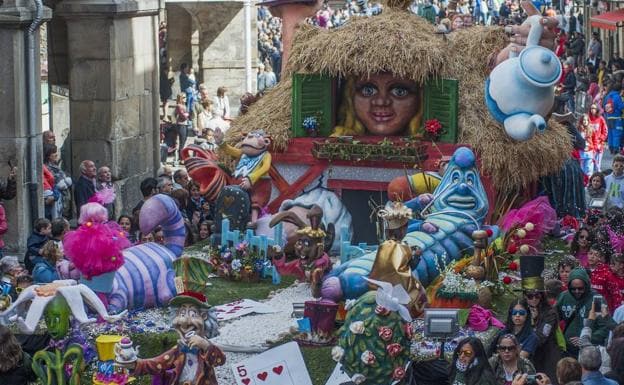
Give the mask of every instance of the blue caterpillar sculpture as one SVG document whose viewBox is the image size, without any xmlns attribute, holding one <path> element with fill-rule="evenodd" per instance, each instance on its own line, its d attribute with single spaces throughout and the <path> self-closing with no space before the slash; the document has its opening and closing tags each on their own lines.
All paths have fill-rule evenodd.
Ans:
<svg viewBox="0 0 624 385">
<path fill-rule="evenodd" d="M 465 147 L 460 147 L 454 152 L 441 182 L 434 192 L 433 196 L 424 194 L 406 203 L 412 210 L 425 212 L 432 206 L 432 213 L 425 215 L 425 220 L 412 220 L 408 226 L 408 232 L 403 241 L 413 248 L 418 247 L 422 253 L 420 258 L 412 261 L 412 274 L 426 286 L 440 274 L 439 267 L 473 252 L 473 242 L 471 235 L 474 230 L 481 228 L 489 207 L 487 195 L 480 179 L 473 151 Z M 368 282 L 364 279 L 371 271 L 377 253 L 373 252 L 352 260 L 332 270 L 324 280 L 322 291 L 323 298 L 336 301 L 357 298 L 368 290 Z M 492 230 L 494 239 L 498 234 L 498 228 L 493 225 Z"/>
</svg>

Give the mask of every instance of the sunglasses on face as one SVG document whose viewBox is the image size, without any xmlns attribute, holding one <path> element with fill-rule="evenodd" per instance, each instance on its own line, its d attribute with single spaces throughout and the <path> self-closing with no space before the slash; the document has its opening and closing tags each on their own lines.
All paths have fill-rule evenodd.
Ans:
<svg viewBox="0 0 624 385">
<path fill-rule="evenodd" d="M 461 357 L 462 356 L 464 356 L 468 358 L 472 357 L 473 353 L 472 351 L 471 351 L 464 350 L 460 351 L 458 355 Z"/>
<path fill-rule="evenodd" d="M 517 345 L 507 346 L 500 345 L 497 347 L 499 351 L 505 351 L 510 352 L 515 350 Z"/>
<path fill-rule="evenodd" d="M 514 316 L 518 315 L 519 316 L 525 316 L 527 315 L 527 311 L 525 310 L 512 310 L 511 315 Z"/>
<path fill-rule="evenodd" d="M 585 290 L 584 287 L 570 287 L 570 291 L 575 292 L 583 292 Z"/>
<path fill-rule="evenodd" d="M 529 299 L 536 299 L 540 298 L 540 294 L 538 293 L 525 293 L 526 298 Z"/>
</svg>

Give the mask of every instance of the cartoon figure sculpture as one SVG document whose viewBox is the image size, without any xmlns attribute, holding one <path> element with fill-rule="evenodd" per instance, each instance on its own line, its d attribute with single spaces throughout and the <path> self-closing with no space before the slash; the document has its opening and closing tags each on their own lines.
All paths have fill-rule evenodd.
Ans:
<svg viewBox="0 0 624 385">
<path fill-rule="evenodd" d="M 401 384 L 406 374 L 406 369 L 410 361 L 408 348 L 412 335 L 411 318 L 406 306 L 411 299 L 402 286 L 371 280 L 371 283 L 380 286 L 376 291 L 369 291 L 356 300 L 348 310 L 344 325 L 338 332 L 339 337 L 337 346 L 333 348 L 331 353 L 334 360 L 342 364 L 345 372 L 354 384 Z"/>
<path fill-rule="evenodd" d="M 412 260 L 412 274 L 419 279 L 422 284 L 426 286 L 438 276 L 443 265 L 472 252 L 474 246 L 471 235 L 474 230 L 481 228 L 489 207 L 487 196 L 479 176 L 474 152 L 466 147 L 460 147 L 453 154 L 440 185 L 436 189 L 433 195 L 424 194 L 405 204 L 413 210 L 423 212 L 424 220 L 412 220 L 408 226 L 408 232 L 403 241 L 413 249 L 418 249 L 421 256 L 420 260 Z M 368 290 L 368 282 L 363 278 L 369 275 L 376 258 L 376 253 L 369 253 L 343 264 L 331 271 L 323 283 L 322 292 L 323 298 L 335 300 L 357 298 Z M 492 225 L 492 239 L 498 236 L 498 228 Z M 433 213 L 424 214 L 431 206 Z"/>
<path fill-rule="evenodd" d="M 271 184 L 267 176 L 271 165 L 271 155 L 268 150 L 271 142 L 262 130 L 256 130 L 247 134 L 239 144 L 237 148 L 223 142 L 223 132 L 217 128 L 214 135 L 215 141 L 224 152 L 239 160 L 232 176 L 227 174 L 217 163 L 218 157 L 213 152 L 204 150 L 198 146 L 192 144 L 183 149 L 182 156 L 190 177 L 200 183 L 200 193 L 212 202 L 220 200 L 216 207 L 217 211 L 231 208 L 234 204 L 240 213 L 248 203 L 243 196 L 237 197 L 235 191 L 244 191 L 251 201 L 251 216 L 250 225 L 253 227 L 263 207 L 268 204 L 271 193 Z M 229 197 L 220 197 L 225 186 L 229 187 L 228 191 Z M 217 213 L 217 217 L 223 216 Z M 224 215 L 229 213 L 220 213 Z"/>
<path fill-rule="evenodd" d="M 181 255 L 184 246 L 185 234 L 184 222 L 175 202 L 170 196 L 159 194 L 147 200 L 141 209 L 139 221 L 142 233 L 150 233 L 156 226 L 161 225 L 164 233 L 164 246 L 153 242 L 137 245 L 124 249 L 122 253 L 124 263 L 118 268 L 114 274 L 111 288 L 102 299 L 108 302 L 107 307 L 112 312 L 119 312 L 125 309 L 146 308 L 166 305 L 176 292 L 175 287 L 173 269 L 173 261 Z M 97 243 L 93 243 L 90 248 L 77 248 L 83 257 L 88 261 L 90 249 L 97 248 Z"/>
<path fill-rule="evenodd" d="M 271 155 L 268 150 L 271 142 L 268 136 L 261 130 L 254 130 L 246 135 L 237 148 L 223 142 L 223 133 L 220 129 L 215 131 L 215 141 L 225 153 L 239 160 L 233 174 L 234 179 L 228 184 L 236 184 L 245 191 L 249 192 L 251 200 L 251 224 L 255 223 L 263 207 L 267 205 L 270 198 L 271 190 L 271 186 L 270 182 L 266 177 L 271 166 Z"/>
<path fill-rule="evenodd" d="M 369 275 L 370 279 L 387 282 L 396 285 L 401 285 L 410 296 L 409 309 L 416 315 L 420 314 L 426 302 L 426 294 L 424 288 L 418 280 L 412 273 L 411 266 L 418 263 L 412 260 L 419 257 L 420 250 L 413 250 L 403 240 L 407 232 L 407 225 L 412 216 L 412 210 L 406 207 L 400 202 L 388 202 L 385 208 L 380 210 L 378 214 L 384 221 L 386 240 L 379 246 L 373 266 Z"/>
<path fill-rule="evenodd" d="M 105 321 L 113 322 L 125 315 L 125 311 L 116 316 L 109 316 L 104 305 L 93 291 L 85 285 L 72 280 L 63 280 L 44 285 L 33 285 L 25 289 L 14 303 L 4 312 L 0 314 L 0 319 L 5 323 L 10 320 L 15 320 L 20 330 L 25 333 L 32 334 L 43 315 L 48 331 L 52 338 L 51 345 L 51 351 L 43 350 L 36 353 L 33 357 L 33 369 L 41 382 L 46 385 L 61 385 L 68 384 L 72 385 L 80 383 L 80 375 L 87 352 L 83 346 L 72 342 L 68 335 L 73 332 L 71 326 L 71 317 L 78 324 L 96 322 L 95 318 L 89 318 L 85 310 L 87 305 L 97 312 Z M 71 372 L 66 371 L 66 364 L 71 364 Z"/>
<path fill-rule="evenodd" d="M 538 131 L 543 131 L 546 127 L 545 117 L 550 113 L 554 103 L 554 85 L 559 81 L 562 70 L 561 64 L 554 52 L 538 45 L 543 31 L 542 15 L 532 15 L 524 22 L 532 24 L 527 40 L 527 45 L 517 58 L 512 51 L 509 58 L 495 67 L 486 81 L 485 98 L 491 116 L 504 125 L 506 133 L 512 138 L 519 141 L 525 141 L 529 139 Z"/>
<path fill-rule="evenodd" d="M 323 215 L 323 211 L 319 206 L 313 205 L 306 217 L 311 221 L 308 227 L 304 221 L 291 211 L 285 211 L 274 216 L 270 223 L 271 228 L 281 221 L 289 222 L 299 227 L 297 234 L 298 238 L 294 247 L 296 255 L 298 259 L 287 263 L 284 261 L 285 257 L 279 260 L 274 260 L 274 263 L 280 274 L 296 276 L 300 280 L 309 280 L 311 284 L 312 295 L 317 298 L 321 296 L 321 285 L 323 277 L 331 267 L 331 262 L 326 252 L 330 248 L 333 241 L 333 225 L 327 234 L 321 227 L 321 223 Z"/>
<path fill-rule="evenodd" d="M 177 345 L 159 356 L 149 359 L 140 359 L 129 362 L 121 354 L 116 356 L 117 364 L 132 370 L 134 375 L 150 375 L 158 377 L 162 385 L 217 385 L 214 367 L 225 364 L 225 357 L 221 350 L 212 344 L 208 339 L 214 337 L 218 334 L 216 312 L 212 311 L 203 293 L 191 290 L 186 284 L 191 281 L 191 276 L 186 268 L 182 277 L 175 279 L 179 294 L 171 300 L 170 305 L 177 308 L 173 322 L 173 326 L 180 338 Z M 191 288 L 197 288 L 196 284 Z"/>
</svg>

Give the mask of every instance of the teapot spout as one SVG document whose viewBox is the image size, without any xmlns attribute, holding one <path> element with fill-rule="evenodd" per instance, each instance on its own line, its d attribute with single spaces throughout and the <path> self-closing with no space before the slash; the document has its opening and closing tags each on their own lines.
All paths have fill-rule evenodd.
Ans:
<svg viewBox="0 0 624 385">
<path fill-rule="evenodd" d="M 542 116 L 535 114 L 531 115 L 526 113 L 518 113 L 505 118 L 504 125 L 506 133 L 512 138 L 519 141 L 525 141 L 533 137 L 536 131 L 543 132 L 546 127 L 546 122 Z"/>
</svg>

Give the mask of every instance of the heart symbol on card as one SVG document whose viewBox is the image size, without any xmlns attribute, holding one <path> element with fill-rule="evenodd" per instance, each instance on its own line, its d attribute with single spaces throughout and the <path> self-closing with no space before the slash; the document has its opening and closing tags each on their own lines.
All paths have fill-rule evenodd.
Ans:
<svg viewBox="0 0 624 385">
<path fill-rule="evenodd" d="M 262 372 L 258 374 L 257 375 L 257 376 L 260 380 L 265 381 L 268 375 L 268 373 L 266 372 Z"/>
<path fill-rule="evenodd" d="M 283 366 L 281 365 L 278 366 L 273 368 L 272 371 L 277 374 L 280 375 L 281 375 L 281 374 L 283 370 Z"/>
<path fill-rule="evenodd" d="M 245 379 L 242 379 L 243 384 L 248 385 L 251 383 L 251 379 L 247 378 L 243 378 Z"/>
</svg>

